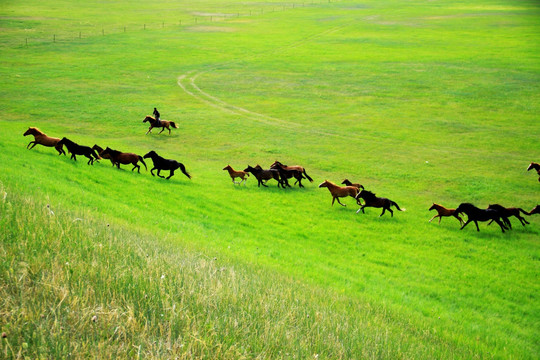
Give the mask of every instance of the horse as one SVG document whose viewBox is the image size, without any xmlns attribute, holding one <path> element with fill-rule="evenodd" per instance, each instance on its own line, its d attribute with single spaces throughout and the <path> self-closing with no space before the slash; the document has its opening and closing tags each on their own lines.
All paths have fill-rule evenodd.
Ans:
<svg viewBox="0 0 540 360">
<path fill-rule="evenodd" d="M 283 164 L 276 160 L 270 167 L 271 168 L 276 168 L 276 166 L 282 167 L 285 170 L 294 170 L 298 171 L 304 175 L 310 182 L 313 182 L 313 180 L 306 172 L 305 168 L 299 165 L 289 166 Z"/>
<path fill-rule="evenodd" d="M 234 184 L 240 184 L 244 181 L 244 186 L 247 179 L 248 176 L 249 178 L 249 173 L 245 171 L 237 171 L 233 169 L 230 165 L 227 165 L 226 167 L 221 170 L 227 170 Z M 242 179 L 239 183 L 235 182 L 235 178 L 239 178 Z"/>
<path fill-rule="evenodd" d="M 298 184 L 300 188 L 301 187 L 304 187 L 301 182 L 301 180 L 305 178 L 302 172 L 296 169 L 288 169 L 284 166 L 279 163 L 280 162 L 276 162 L 269 167 L 272 169 L 274 169 L 278 170 L 282 183 L 289 187 L 291 187 L 288 181 L 288 179 L 294 177 L 296 180 L 294 184 L 294 185 Z"/>
<path fill-rule="evenodd" d="M 185 166 L 181 163 L 175 160 L 171 159 L 165 159 L 157 154 L 156 152 L 152 150 L 142 157 L 145 158 L 151 158 L 153 162 L 154 166 L 151 170 L 152 177 L 154 175 L 153 171 L 157 168 L 157 176 L 163 178 L 165 177 L 160 175 L 160 170 L 170 170 L 170 175 L 166 178 L 167 180 L 174 175 L 174 171 L 180 168 L 180 169 L 184 175 L 191 179 L 191 175 L 186 171 Z"/>
<path fill-rule="evenodd" d="M 48 147 L 55 147 L 59 154 L 57 155 L 66 155 L 65 151 L 63 150 L 63 146 L 57 144 L 60 142 L 60 138 L 51 137 L 47 135 L 37 128 L 35 127 L 29 127 L 27 131 L 22 136 L 33 135 L 34 137 L 34 141 L 32 141 L 27 145 L 27 149 L 32 149 L 38 144 Z M 32 146 L 29 148 L 30 144 Z"/>
<path fill-rule="evenodd" d="M 358 183 L 353 183 L 347 179 L 344 179 L 341 184 L 343 184 L 347 186 L 353 186 L 359 189 L 364 189 L 363 185 L 362 185 Z"/>
<path fill-rule="evenodd" d="M 540 175 L 540 169 L 540 164 L 533 162 L 531 162 L 527 169 L 527 171 L 531 170 L 532 169 L 536 170 L 538 175 Z M 540 181 L 540 176 L 539 177 L 538 181 Z"/>
<path fill-rule="evenodd" d="M 521 211 L 524 215 L 529 215 L 529 213 L 520 208 L 506 208 L 498 204 L 490 204 L 487 209 L 491 209 L 499 211 L 504 222 L 511 230 L 512 226 L 508 218 L 512 216 L 516 217 L 521 223 L 523 226 L 530 223 L 526 219 L 519 215 Z M 488 225 L 492 223 L 490 222 Z"/>
<path fill-rule="evenodd" d="M 338 203 L 343 206 L 347 206 L 341 203 L 339 199 L 341 197 L 345 197 L 350 196 L 356 199 L 358 205 L 360 205 L 359 201 L 356 197 L 359 191 L 358 187 L 352 186 L 346 186 L 342 187 L 333 183 L 333 182 L 326 180 L 317 187 L 321 188 L 326 187 L 330 192 L 333 198 L 332 201 L 332 206 L 334 205 L 334 201 L 337 200 Z"/>
<path fill-rule="evenodd" d="M 94 149 L 91 148 L 91 147 L 80 145 L 70 140 L 64 137 L 58 142 L 58 146 L 65 145 L 71 155 L 71 159 L 76 160 L 76 155 L 82 155 L 88 158 L 89 160 L 86 164 L 93 165 L 95 157 L 96 162 L 97 160 L 101 159 Z"/>
<path fill-rule="evenodd" d="M 99 156 L 103 159 L 109 159 L 111 162 L 112 166 L 115 166 L 115 164 L 110 155 L 111 154 L 103 154 L 104 151 L 105 150 L 96 144 L 91 148 L 96 151 Z"/>
<path fill-rule="evenodd" d="M 246 169 L 242 170 L 245 172 L 251 172 L 255 176 L 258 181 L 258 188 L 261 184 L 265 187 L 269 187 L 264 183 L 271 179 L 275 179 L 278 183 L 278 187 L 284 187 L 280 178 L 278 169 L 263 169 L 259 164 L 252 168 L 249 164 Z"/>
<path fill-rule="evenodd" d="M 539 214 L 540 214 L 540 205 L 538 205 L 529 212 L 528 211 L 528 215 Z"/>
<path fill-rule="evenodd" d="M 140 174 L 140 165 L 138 165 L 138 162 L 141 161 L 147 171 L 147 167 L 142 157 L 136 154 L 132 153 L 125 153 L 115 150 L 111 149 L 108 147 L 101 153 L 104 155 L 108 155 L 114 166 L 115 164 L 119 170 L 120 168 L 120 164 L 133 164 L 132 172 L 136 167 Z"/>
<path fill-rule="evenodd" d="M 393 212 L 391 209 L 392 205 L 396 207 L 398 211 L 405 211 L 405 209 L 401 209 L 396 202 L 386 198 L 380 198 L 370 191 L 366 190 L 361 190 L 356 196 L 357 202 L 361 198 L 365 200 L 365 204 L 360 207 L 356 212 L 357 213 L 361 211 L 365 214 L 364 207 L 370 207 L 383 208 L 383 210 L 379 217 L 383 215 L 387 209 L 390 213 L 393 218 Z"/>
<path fill-rule="evenodd" d="M 430 211 L 434 209 L 437 211 L 437 215 L 433 216 L 429 221 L 430 222 L 434 219 L 438 217 L 439 217 L 439 225 L 441 222 L 441 220 L 443 216 L 452 216 L 459 220 L 461 226 L 464 222 L 463 219 L 454 211 L 457 209 L 450 208 L 446 208 L 443 206 L 439 204 L 433 203 L 433 205 L 429 208 L 429 212 Z"/>
<path fill-rule="evenodd" d="M 170 136 L 171 132 L 170 126 L 171 127 L 175 128 L 179 128 L 177 124 L 173 121 L 161 120 L 160 118 L 159 123 L 158 123 L 156 119 L 153 117 L 149 115 L 148 115 L 144 118 L 143 123 L 147 122 L 151 123 L 149 129 L 146 134 L 150 133 L 151 130 L 155 127 L 157 128 L 162 127 L 162 130 L 157 134 L 161 134 L 167 127 Z"/>
<path fill-rule="evenodd" d="M 467 225 L 471 222 L 474 222 L 477 228 L 477 231 L 480 231 L 478 225 L 478 221 L 487 221 L 492 220 L 496 222 L 500 227 L 503 233 L 504 233 L 507 228 L 501 221 L 501 215 L 500 211 L 493 209 L 481 209 L 477 207 L 470 203 L 461 203 L 456 210 L 455 209 L 456 214 L 465 213 L 468 217 L 467 222 L 459 229 L 461 230 Z"/>
</svg>

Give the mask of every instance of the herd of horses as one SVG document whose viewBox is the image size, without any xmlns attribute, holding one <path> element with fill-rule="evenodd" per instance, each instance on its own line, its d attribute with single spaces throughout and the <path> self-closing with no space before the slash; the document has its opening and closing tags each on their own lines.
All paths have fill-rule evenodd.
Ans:
<svg viewBox="0 0 540 360">
<path fill-rule="evenodd" d="M 140 162 L 148 169 L 144 160 L 149 158 L 153 161 L 152 176 L 157 169 L 157 177 L 166 178 L 159 173 L 163 170 L 169 170 L 169 176 L 165 179 L 170 179 L 178 168 L 187 178 L 192 179 L 183 164 L 173 159 L 166 159 L 160 156 L 153 150 L 142 156 L 132 153 L 121 152 L 108 147 L 104 149 L 96 144 L 92 147 L 80 145 L 64 137 L 62 139 L 48 136 L 36 127 L 29 127 L 24 136 L 31 135 L 35 138 L 26 147 L 30 150 L 38 144 L 49 147 L 54 147 L 59 155 L 66 155 L 64 145 L 71 155 L 71 159 L 76 160 L 76 155 L 85 156 L 88 160 L 87 164 L 91 165 L 101 159 L 109 159 L 114 167 L 120 168 L 120 164 L 133 164 L 132 172 L 136 169 L 140 173 Z M 456 208 L 447 208 L 439 204 L 433 203 L 429 210 L 436 210 L 437 214 L 431 218 L 429 222 L 439 217 L 439 225 L 443 217 L 455 217 L 461 225 L 461 230 L 473 221 L 479 231 L 478 222 L 484 222 L 488 221 L 497 223 L 503 232 L 512 228 L 509 218 L 513 216 L 517 218 L 523 226 L 529 223 L 521 214 L 528 215 L 540 214 L 540 204 L 528 212 L 520 208 L 506 208 L 497 204 L 491 204 L 485 209 L 481 209 L 470 203 L 462 203 Z M 259 164 L 254 167 L 249 165 L 243 170 L 234 170 L 229 164 L 224 168 L 228 173 L 234 184 L 245 184 L 251 173 L 258 180 L 258 186 L 268 187 L 267 182 L 271 180 L 276 180 L 278 188 L 291 187 L 288 179 L 295 179 L 294 185 L 303 188 L 302 179 L 314 182 L 302 165 L 289 166 L 276 161 L 267 169 L 263 169 Z M 344 179 L 341 186 L 327 180 L 320 184 L 318 188 L 327 188 L 332 196 L 332 207 L 336 201 L 343 206 L 347 206 L 341 202 L 340 198 L 352 197 L 360 207 L 356 212 L 364 211 L 365 207 L 382 208 L 381 217 L 387 210 L 393 218 L 392 205 L 399 211 L 405 211 L 397 203 L 387 198 L 378 197 L 372 192 L 367 190 L 360 184 Z M 170 131 L 170 127 L 179 128 L 173 121 L 160 120 L 158 124 L 153 117 L 147 115 L 143 122 L 150 122 L 150 127 L 147 134 L 155 127 L 161 127 Z M 526 170 L 535 169 L 540 177 L 540 164 L 532 162 Z M 461 218 L 460 214 L 467 214 L 467 222 Z"/>
</svg>

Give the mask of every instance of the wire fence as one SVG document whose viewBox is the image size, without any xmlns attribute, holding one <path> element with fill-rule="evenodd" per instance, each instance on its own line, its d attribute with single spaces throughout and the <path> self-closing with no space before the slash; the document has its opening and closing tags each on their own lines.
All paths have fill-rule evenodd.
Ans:
<svg viewBox="0 0 540 360">
<path fill-rule="evenodd" d="M 276 5 L 271 5 L 261 8 L 239 11 L 232 13 L 213 14 L 209 13 L 196 13 L 190 17 L 184 17 L 176 22 L 170 20 L 158 22 L 120 25 L 102 26 L 89 25 L 81 27 L 77 30 L 60 30 L 49 35 L 42 34 L 34 36 L 30 35 L 25 36 L 23 46 L 29 46 L 39 44 L 68 42 L 80 39 L 124 33 L 135 31 L 158 30 L 160 29 L 171 28 L 183 29 L 199 25 L 226 21 L 237 18 L 257 16 L 275 12 L 284 11 L 327 3 L 336 3 L 340 0 L 312 0 L 299 3 L 292 3 Z"/>
</svg>

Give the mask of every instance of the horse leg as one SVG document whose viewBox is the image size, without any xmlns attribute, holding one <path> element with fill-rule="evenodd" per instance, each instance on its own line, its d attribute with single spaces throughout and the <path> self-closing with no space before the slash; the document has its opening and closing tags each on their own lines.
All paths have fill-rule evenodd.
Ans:
<svg viewBox="0 0 540 360">
<path fill-rule="evenodd" d="M 392 218 L 393 216 L 393 210 L 391 210 L 390 205 L 387 210 L 390 211 L 391 215 Z"/>
<path fill-rule="evenodd" d="M 355 212 L 358 213 L 361 211 L 363 212 L 361 213 L 365 213 L 364 209 L 365 205 L 363 205 Z"/>
<path fill-rule="evenodd" d="M 441 215 L 436 215 L 432 217 L 428 222 L 430 222 L 437 217 Z M 440 222 L 440 219 L 439 220 Z"/>
<path fill-rule="evenodd" d="M 170 171 L 170 175 L 166 178 L 167 180 L 171 178 L 174 174 L 174 171 L 176 171 L 171 169 Z"/>
<path fill-rule="evenodd" d="M 71 159 L 74 159 L 72 160 L 77 161 L 76 158 L 75 154 L 73 153 L 72 152 Z"/>
<path fill-rule="evenodd" d="M 171 130 L 169 126 L 167 126 L 168 132 L 169 130 L 169 136 L 171 134 Z"/>
<path fill-rule="evenodd" d="M 27 149 L 31 149 L 38 143 L 35 141 L 31 141 L 27 146 Z M 28 148 L 30 145 L 30 144 L 34 144 L 29 148 Z"/>
<path fill-rule="evenodd" d="M 164 176 L 161 176 L 160 173 L 161 169 L 158 169 L 157 174 L 158 177 L 164 178 Z"/>
<path fill-rule="evenodd" d="M 461 225 L 462 225 L 464 221 L 463 220 L 459 215 L 454 214 L 453 216 L 457 218 L 459 220 L 460 224 Z"/>
<path fill-rule="evenodd" d="M 346 207 L 346 205 L 341 203 L 338 197 L 335 198 L 339 204 L 345 207 Z"/>
<path fill-rule="evenodd" d="M 165 129 L 165 127 L 162 127 L 162 129 L 158 134 L 158 135 L 162 133 Z"/>
<path fill-rule="evenodd" d="M 88 155 L 83 155 L 85 156 L 90 159 L 89 160 L 87 163 L 87 165 L 93 165 L 93 159 L 92 157 Z"/>
<path fill-rule="evenodd" d="M 526 224 L 530 224 L 526 219 L 518 215 L 519 216 L 516 216 L 520 222 L 521 222 L 524 227 L 525 225 Z"/>
<path fill-rule="evenodd" d="M 336 198 L 334 196 L 332 199 L 332 206 L 333 206 Z"/>
<path fill-rule="evenodd" d="M 478 233 L 480 231 L 479 228 L 478 223 L 475 219 L 474 222 L 476 226 Z"/>
<path fill-rule="evenodd" d="M 146 135 L 151 132 L 151 131 L 153 127 L 154 126 L 150 126 L 149 129 L 145 135 Z"/>
<path fill-rule="evenodd" d="M 505 229 L 504 224 L 499 221 L 498 219 L 494 219 L 495 222 L 500 226 L 503 233 L 505 232 L 504 229 Z"/>
</svg>

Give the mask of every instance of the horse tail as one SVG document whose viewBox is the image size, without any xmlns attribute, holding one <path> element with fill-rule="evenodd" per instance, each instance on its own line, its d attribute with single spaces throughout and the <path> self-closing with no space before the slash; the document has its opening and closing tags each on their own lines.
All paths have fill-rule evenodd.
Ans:
<svg viewBox="0 0 540 360">
<path fill-rule="evenodd" d="M 407 209 L 401 209 L 397 203 L 393 201 L 390 200 L 391 205 L 395 206 L 397 210 L 401 211 L 405 211 Z"/>
<path fill-rule="evenodd" d="M 518 208 L 519 212 L 520 212 L 526 215 L 530 216 L 531 214 L 528 212 L 520 208 Z"/>
<path fill-rule="evenodd" d="M 170 123 L 173 128 L 177 128 L 178 130 L 179 127 L 175 122 L 171 121 Z"/>
<path fill-rule="evenodd" d="M 306 169 L 303 169 L 303 173 L 307 179 L 311 182 L 313 182 L 313 179 L 308 175 L 307 174 L 305 170 Z"/>
<path fill-rule="evenodd" d="M 183 173 L 190 179 L 191 179 L 191 175 L 186 171 L 185 166 L 181 163 L 178 164 L 181 166 L 179 166 L 182 172 Z"/>
<path fill-rule="evenodd" d="M 145 167 L 146 171 L 147 170 L 147 166 L 144 161 L 142 156 L 137 155 L 140 162 L 141 161 Z"/>
</svg>

